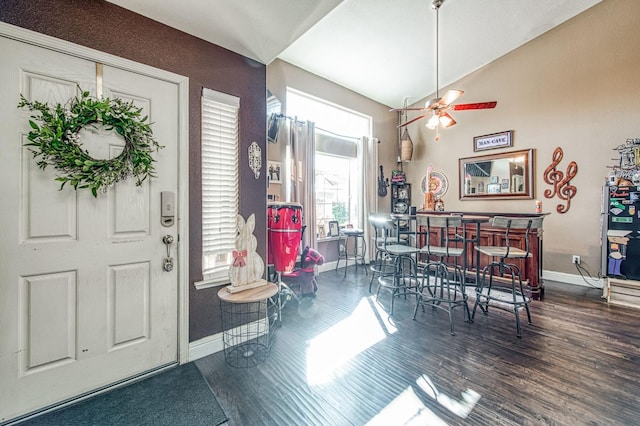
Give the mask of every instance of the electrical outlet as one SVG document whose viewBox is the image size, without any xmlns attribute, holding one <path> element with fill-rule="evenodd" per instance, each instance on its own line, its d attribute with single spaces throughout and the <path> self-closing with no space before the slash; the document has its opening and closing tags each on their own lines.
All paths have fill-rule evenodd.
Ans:
<svg viewBox="0 0 640 426">
<path fill-rule="evenodd" d="M 572 263 L 575 264 L 579 264 L 581 263 L 581 259 L 579 255 L 573 255 L 572 258 Z"/>
</svg>

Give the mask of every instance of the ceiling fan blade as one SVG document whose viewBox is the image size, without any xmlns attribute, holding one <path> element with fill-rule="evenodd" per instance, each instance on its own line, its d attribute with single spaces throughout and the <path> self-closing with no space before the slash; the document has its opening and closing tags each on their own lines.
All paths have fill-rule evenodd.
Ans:
<svg viewBox="0 0 640 426">
<path fill-rule="evenodd" d="M 452 89 L 453 90 L 448 90 L 447 92 L 442 98 L 439 103 L 443 105 L 448 105 L 450 104 L 458 98 L 464 93 L 464 92 L 465 91 Z"/>
<path fill-rule="evenodd" d="M 445 112 L 441 112 L 439 116 L 440 122 L 441 125 L 445 128 L 451 127 L 452 126 L 456 124 L 456 122 L 449 114 Z"/>
<path fill-rule="evenodd" d="M 408 107 L 406 108 L 398 108 L 390 109 L 389 112 L 408 111 L 420 111 L 425 110 L 425 108 L 417 107 Z"/>
<path fill-rule="evenodd" d="M 397 128 L 403 127 L 420 119 L 424 117 L 429 114 L 423 114 L 415 118 L 397 126 Z"/>
<path fill-rule="evenodd" d="M 463 104 L 451 105 L 451 109 L 456 110 L 461 110 L 482 109 L 486 109 L 495 108 L 497 104 L 497 101 L 493 101 L 491 102 L 485 102 L 475 103 Z"/>
</svg>

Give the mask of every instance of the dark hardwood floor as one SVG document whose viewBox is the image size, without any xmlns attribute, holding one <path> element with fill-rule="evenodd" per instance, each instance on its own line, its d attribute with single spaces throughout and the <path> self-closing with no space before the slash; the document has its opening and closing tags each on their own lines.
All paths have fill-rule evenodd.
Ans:
<svg viewBox="0 0 640 426">
<path fill-rule="evenodd" d="M 227 425 L 425 425 L 429 424 L 506 425 L 636 425 L 640 423 L 640 310 L 610 306 L 600 297 L 601 289 L 546 282 L 545 298 L 531 305 L 533 326 L 523 321 L 523 337 L 516 338 L 514 314 L 494 309 L 487 316 L 477 312 L 474 323 L 463 323 L 462 310 L 455 312 L 456 336 L 450 336 L 447 312 L 430 309 L 418 313 L 416 321 L 412 320 L 415 299 L 396 299 L 394 316 L 388 317 L 389 293 L 382 292 L 378 301 L 368 291 L 369 279 L 361 269 L 357 274 L 350 268 L 345 279 L 341 270 L 320 273 L 314 307 L 318 311 L 310 317 L 300 316 L 295 300 L 285 305 L 283 323 L 275 332 L 270 358 L 255 368 L 239 369 L 226 366 L 222 352 L 195 361 L 230 419 Z M 473 392 L 480 395 L 474 406 Z"/>
</svg>

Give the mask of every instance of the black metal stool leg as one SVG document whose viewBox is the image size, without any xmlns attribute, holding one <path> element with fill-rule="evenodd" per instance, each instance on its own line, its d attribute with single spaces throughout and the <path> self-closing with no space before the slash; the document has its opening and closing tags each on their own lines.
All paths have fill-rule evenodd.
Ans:
<svg viewBox="0 0 640 426">
<path fill-rule="evenodd" d="M 376 250 L 376 252 L 373 263 L 373 267 L 371 268 L 372 272 L 372 274 L 369 285 L 369 293 L 371 293 L 371 290 L 373 281 L 381 267 L 381 263 L 380 261 L 382 253 L 382 251 L 380 250 Z"/>
</svg>

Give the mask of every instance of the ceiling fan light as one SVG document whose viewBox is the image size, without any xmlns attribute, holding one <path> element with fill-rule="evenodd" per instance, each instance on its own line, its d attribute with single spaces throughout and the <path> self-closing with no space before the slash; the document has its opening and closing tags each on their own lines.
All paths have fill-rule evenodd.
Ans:
<svg viewBox="0 0 640 426">
<path fill-rule="evenodd" d="M 429 119 L 426 125 L 426 127 L 432 130 L 436 128 L 438 126 L 439 122 L 439 118 L 437 114 L 433 114 Z"/>
</svg>

